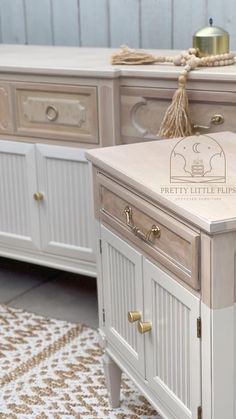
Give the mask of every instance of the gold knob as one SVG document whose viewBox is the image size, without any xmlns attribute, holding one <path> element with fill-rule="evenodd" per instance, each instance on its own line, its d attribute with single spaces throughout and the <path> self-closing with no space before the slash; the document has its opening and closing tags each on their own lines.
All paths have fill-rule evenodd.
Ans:
<svg viewBox="0 0 236 419">
<path fill-rule="evenodd" d="M 37 201 L 40 201 L 44 199 L 44 195 L 40 192 L 37 192 L 33 194 L 33 198 Z"/>
<path fill-rule="evenodd" d="M 150 322 L 143 322 L 139 321 L 138 326 L 138 330 L 140 334 L 143 334 L 152 330 L 152 323 Z"/>
<path fill-rule="evenodd" d="M 129 312 L 128 313 L 128 321 L 131 323 L 141 320 L 142 313 L 138 311 L 131 311 Z"/>
<path fill-rule="evenodd" d="M 211 119 L 211 124 L 215 125 L 219 125 L 224 123 L 224 118 L 223 116 L 219 114 L 215 114 Z"/>
</svg>

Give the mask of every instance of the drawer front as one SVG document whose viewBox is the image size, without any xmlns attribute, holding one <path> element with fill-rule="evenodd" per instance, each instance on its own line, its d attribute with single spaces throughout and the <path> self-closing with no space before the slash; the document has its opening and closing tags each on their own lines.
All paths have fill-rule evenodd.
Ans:
<svg viewBox="0 0 236 419">
<path fill-rule="evenodd" d="M 12 106 L 11 98 L 10 87 L 9 85 L 4 83 L 0 83 L 0 133 L 13 133 L 14 129 L 13 127 Z"/>
<path fill-rule="evenodd" d="M 16 85 L 15 90 L 16 112 L 17 116 L 16 121 L 16 129 L 19 134 L 39 137 L 61 139 L 77 142 L 88 143 L 98 143 L 98 122 L 97 99 L 97 92 L 96 87 L 72 86 L 56 86 L 38 85 Z"/>
<path fill-rule="evenodd" d="M 193 230 L 176 220 L 161 210 L 155 207 L 116 183 L 107 178 L 103 175 L 98 173 L 97 178 L 99 191 L 99 195 L 97 213 L 100 219 L 111 226 L 123 236 L 131 241 L 145 253 L 162 264 L 197 291 L 200 287 L 198 273 L 199 243 L 199 234 Z"/>
<path fill-rule="evenodd" d="M 124 143 L 137 142 L 137 139 L 142 140 L 146 139 L 149 140 L 157 139 L 158 131 L 166 111 L 171 102 L 175 90 L 167 89 L 159 89 L 123 87 L 121 91 L 121 128 L 122 140 Z M 198 126 L 195 130 L 204 133 L 226 131 L 236 131 L 236 120 L 235 116 L 236 110 L 236 93 L 224 92 L 190 91 L 188 93 L 190 109 L 190 113 L 192 124 Z M 215 118 L 219 116 L 222 118 Z"/>
</svg>

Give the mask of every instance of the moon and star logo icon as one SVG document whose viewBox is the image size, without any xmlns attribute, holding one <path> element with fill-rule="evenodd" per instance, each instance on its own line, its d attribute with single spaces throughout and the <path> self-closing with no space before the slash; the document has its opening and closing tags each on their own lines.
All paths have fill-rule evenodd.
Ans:
<svg viewBox="0 0 236 419">
<path fill-rule="evenodd" d="M 209 135 L 196 136 L 187 137 L 177 142 L 171 153 L 170 160 L 170 181 L 173 183 L 203 183 L 201 182 L 210 183 L 221 183 L 226 182 L 226 161 L 225 154 L 220 144 L 213 138 Z"/>
<path fill-rule="evenodd" d="M 198 146 L 201 144 L 198 142 L 197 142 L 193 144 L 192 149 L 194 153 L 198 153 L 199 155 L 200 151 L 198 150 Z"/>
</svg>

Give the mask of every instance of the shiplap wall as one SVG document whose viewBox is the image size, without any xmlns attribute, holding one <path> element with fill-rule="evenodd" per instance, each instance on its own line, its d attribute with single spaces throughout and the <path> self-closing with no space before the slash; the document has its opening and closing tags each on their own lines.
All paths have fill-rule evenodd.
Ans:
<svg viewBox="0 0 236 419">
<path fill-rule="evenodd" d="M 231 36 L 231 49 L 236 49 L 236 0 L 230 0 L 107 0 L 0 0 L 0 42 L 6 43 L 68 45 L 108 47 L 117 47 L 125 43 L 132 47 L 151 48 L 175 48 L 182 49 L 191 46 L 192 32 L 207 24 L 208 18 L 213 17 L 215 24 L 223 27 L 229 31 Z"/>
</svg>

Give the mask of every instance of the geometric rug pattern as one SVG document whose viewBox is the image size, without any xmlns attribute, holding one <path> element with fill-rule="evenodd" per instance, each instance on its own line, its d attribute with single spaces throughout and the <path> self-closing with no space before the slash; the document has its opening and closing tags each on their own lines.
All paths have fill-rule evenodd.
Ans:
<svg viewBox="0 0 236 419">
<path fill-rule="evenodd" d="M 134 386 L 130 380 L 123 375 L 120 408 L 112 410 L 109 406 L 102 364 L 102 350 L 98 343 L 98 332 L 84 325 L 71 323 L 54 319 L 50 319 L 0 304 L 0 419 L 7 419 L 109 419 L 161 419 L 158 414 Z"/>
</svg>

